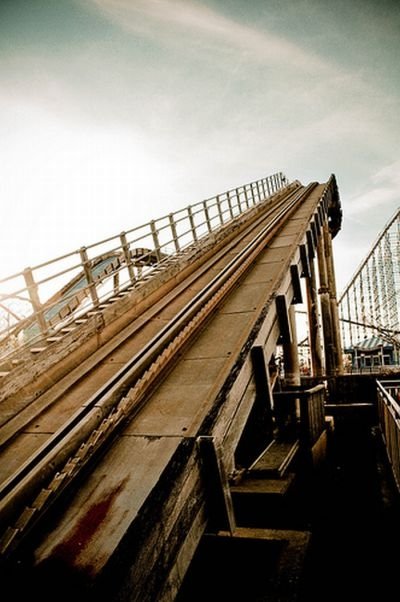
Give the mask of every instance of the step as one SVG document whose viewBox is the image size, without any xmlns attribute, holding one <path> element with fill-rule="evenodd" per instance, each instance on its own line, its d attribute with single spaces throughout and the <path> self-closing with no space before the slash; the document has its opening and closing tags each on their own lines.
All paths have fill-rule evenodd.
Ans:
<svg viewBox="0 0 400 602">
<path fill-rule="evenodd" d="M 214 533 L 206 533 L 200 543 L 186 577 L 181 592 L 184 600 L 229 600 L 283 602 L 299 602 L 306 568 L 306 562 L 311 543 L 311 532 L 302 530 L 238 527 L 231 532 L 221 531 Z"/>
<path fill-rule="evenodd" d="M 3 378 L 7 376 L 10 372 L 8 371 L 0 371 L 0 378 Z"/>
<path fill-rule="evenodd" d="M 57 342 L 61 340 L 62 340 L 63 337 L 61 336 L 52 336 L 47 338 L 46 339 L 46 340 L 48 343 Z"/>
<path fill-rule="evenodd" d="M 249 474 L 254 477 L 273 476 L 280 477 L 285 474 L 296 455 L 299 449 L 299 440 L 283 441 L 274 439 L 249 468 Z"/>
<path fill-rule="evenodd" d="M 277 496 L 285 496 L 295 479 L 295 473 L 288 473 L 283 477 L 277 478 L 243 477 L 245 478 L 239 483 L 230 487 L 232 496 L 238 495 Z"/>
<path fill-rule="evenodd" d="M 36 354 L 46 350 L 49 347 L 45 346 L 41 346 L 43 347 L 34 347 L 30 348 L 30 351 L 32 354 Z"/>
<path fill-rule="evenodd" d="M 70 326 L 61 328 L 60 331 L 60 332 L 64 333 L 68 333 L 73 331 L 78 327 L 74 325 L 75 326 Z"/>
</svg>

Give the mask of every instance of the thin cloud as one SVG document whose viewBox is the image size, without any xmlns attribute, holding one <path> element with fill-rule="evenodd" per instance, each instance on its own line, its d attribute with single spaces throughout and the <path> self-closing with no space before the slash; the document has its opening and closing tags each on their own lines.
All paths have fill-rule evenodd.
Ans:
<svg viewBox="0 0 400 602">
<path fill-rule="evenodd" d="M 167 36 L 170 43 L 172 38 L 181 42 L 182 36 L 195 42 L 197 37 L 206 38 L 210 41 L 229 48 L 248 52 L 257 61 L 267 61 L 280 64 L 285 63 L 309 73 L 322 72 L 332 72 L 333 65 L 283 38 L 239 23 L 197 2 L 188 0 L 128 0 L 85 0 L 86 4 L 93 5 L 114 22 L 126 30 L 155 37 Z M 179 37 L 175 38 L 178 31 Z"/>
<path fill-rule="evenodd" d="M 349 216 L 354 216 L 362 212 L 366 212 L 380 208 L 387 208 L 390 204 L 392 209 L 396 204 L 400 206 L 400 160 L 383 167 L 371 176 L 368 190 L 349 199 L 348 206 L 346 213 Z"/>
</svg>

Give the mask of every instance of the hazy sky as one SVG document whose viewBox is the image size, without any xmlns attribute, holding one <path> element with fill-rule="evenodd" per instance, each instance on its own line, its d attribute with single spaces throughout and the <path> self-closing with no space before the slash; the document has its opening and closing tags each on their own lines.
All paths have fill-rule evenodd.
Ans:
<svg viewBox="0 0 400 602">
<path fill-rule="evenodd" d="M 278 171 L 305 184 L 315 180 L 325 182 L 332 173 L 336 174 L 344 212 L 344 225 L 335 242 L 338 288 L 344 286 L 389 218 L 400 204 L 400 2 L 357 0 L 125 0 L 0 0 L 0 185 L 2 214 L 0 246 L 2 276 L 106 237 L 202 199 Z"/>
</svg>

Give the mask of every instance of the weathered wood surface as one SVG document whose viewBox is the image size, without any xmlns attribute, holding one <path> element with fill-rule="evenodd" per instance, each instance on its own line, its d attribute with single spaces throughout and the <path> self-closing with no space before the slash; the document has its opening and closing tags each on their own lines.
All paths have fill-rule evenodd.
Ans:
<svg viewBox="0 0 400 602">
<path fill-rule="evenodd" d="M 145 405 L 70 498 L 64 512 L 56 513 L 46 532 L 39 533 L 32 552 L 41 587 L 47 588 L 56 575 L 70 576 L 71 596 L 84 591 L 93 593 L 98 599 L 139 601 L 173 600 L 213 511 L 212 501 L 207 497 L 207 475 L 198 442 L 199 435 L 213 438 L 221 449 L 221 458 L 228 474 L 236 468 L 235 454 L 257 396 L 251 357 L 252 345 L 262 345 L 267 363 L 274 351 L 280 332 L 274 296 L 283 295 L 289 307 L 296 292 L 290 266 L 296 265 L 301 269 L 300 245 L 304 245 L 310 222 L 325 186 L 319 184 L 283 228 L 274 242 L 268 245 L 239 287 L 235 288 L 192 345 L 183 352 L 178 362 L 149 398 Z"/>
</svg>

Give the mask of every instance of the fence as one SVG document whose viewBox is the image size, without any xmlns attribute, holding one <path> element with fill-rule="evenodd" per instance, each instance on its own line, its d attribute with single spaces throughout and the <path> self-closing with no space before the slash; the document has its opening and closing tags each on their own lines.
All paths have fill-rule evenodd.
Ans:
<svg viewBox="0 0 400 602">
<path fill-rule="evenodd" d="M 377 382 L 378 411 L 380 427 L 385 445 L 388 457 L 398 489 L 400 490 L 400 407 L 399 403 L 400 399 L 400 380 L 386 380 Z"/>
<path fill-rule="evenodd" d="M 299 404 L 298 413 L 299 411 L 298 422 L 300 440 L 304 446 L 311 448 L 318 440 L 325 428 L 325 411 L 324 406 L 326 394 L 326 390 L 324 384 L 320 384 L 310 389 L 288 390 L 274 393 L 275 412 L 277 419 L 277 424 L 281 431 L 286 429 L 288 424 L 290 429 L 291 422 L 296 421 L 296 403 L 298 399 Z"/>
<path fill-rule="evenodd" d="M 102 308 L 102 303 L 125 290 L 134 287 L 156 269 L 160 269 L 178 255 L 199 242 L 209 234 L 269 197 L 288 184 L 287 178 L 280 172 L 270 176 L 228 191 L 119 234 L 64 255 L 0 280 L 0 356 L 3 360 L 11 356 L 22 346 L 32 346 L 38 341 L 53 336 L 72 319 L 76 321 L 85 313 Z"/>
</svg>

